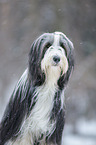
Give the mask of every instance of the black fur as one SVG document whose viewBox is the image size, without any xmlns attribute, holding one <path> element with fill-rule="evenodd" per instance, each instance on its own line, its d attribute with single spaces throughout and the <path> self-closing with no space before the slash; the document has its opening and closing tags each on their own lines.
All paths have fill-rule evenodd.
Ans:
<svg viewBox="0 0 96 145">
<path fill-rule="evenodd" d="M 53 143 L 55 145 L 61 145 L 62 135 L 64 127 L 65 121 L 65 112 L 62 108 L 58 114 L 57 113 L 56 122 L 56 126 L 54 131 L 53 134 L 52 133 L 50 137 L 49 137 L 47 142 L 50 144 L 51 143 Z"/>
<path fill-rule="evenodd" d="M 18 83 L 14 91 L 7 107 L 5 111 L 4 116 L 0 125 L 0 145 L 2 145 L 8 141 L 9 139 L 13 139 L 12 140 L 16 138 L 19 134 L 20 129 L 22 122 L 23 119 L 25 115 L 28 115 L 30 111 L 31 111 L 34 106 L 36 102 L 36 97 L 34 98 L 32 98 L 34 91 L 35 90 L 31 88 L 31 85 L 27 79 L 25 83 L 25 84 L 20 85 L 20 87 L 17 86 L 19 85 Z"/>
<path fill-rule="evenodd" d="M 49 119 L 54 120 L 56 121 L 56 125 L 54 130 L 52 134 L 50 135 L 49 133 L 49 135 L 46 139 L 49 144 L 52 143 L 54 143 L 56 145 L 61 145 L 62 134 L 65 122 L 65 108 L 62 109 L 61 106 L 61 98 L 60 100 L 61 91 L 57 91 L 59 92 L 56 92 L 54 100 L 54 105 L 52 111 L 51 118 Z"/>
<path fill-rule="evenodd" d="M 26 115 L 27 118 L 30 114 L 30 113 L 35 105 L 37 100 L 37 96 L 35 91 L 37 87 L 42 85 L 45 81 L 46 76 L 45 76 L 44 72 L 41 71 L 41 60 L 42 60 L 47 49 L 53 44 L 54 38 L 54 33 L 46 33 L 42 35 L 37 39 L 33 42 L 29 55 L 29 61 L 28 72 L 28 76 L 24 76 L 27 78 L 21 78 L 15 88 L 5 112 L 0 125 L 0 145 L 4 145 L 8 140 L 15 140 L 20 134 L 20 130 L 22 123 L 23 120 Z M 65 111 L 62 107 L 61 109 L 61 101 L 60 97 L 61 93 L 68 81 L 70 76 L 70 74 L 74 65 L 73 54 L 73 48 L 68 40 L 61 34 L 60 35 L 60 45 L 65 51 L 68 62 L 68 71 L 64 75 L 59 78 L 58 83 L 59 88 L 58 92 L 55 93 L 54 100 L 54 105 L 51 113 L 50 120 L 50 121 L 55 120 L 56 122 L 55 128 L 54 129 L 52 133 L 47 136 L 46 137 L 46 142 L 50 144 L 51 143 L 58 145 L 61 145 L 61 141 L 63 129 L 64 128 L 65 116 Z M 43 136 L 43 134 L 42 133 L 41 137 L 34 142 L 34 145 L 39 145 L 41 140 Z"/>
<path fill-rule="evenodd" d="M 70 43 L 66 40 L 68 39 L 65 39 L 62 35 L 60 41 L 60 45 L 63 49 L 64 48 L 68 62 L 68 71 L 66 72 L 67 73 L 60 77 L 60 79 L 58 81 L 58 85 L 61 91 L 64 87 L 65 87 L 68 82 L 71 72 L 74 67 L 74 56 L 73 51 L 74 53 L 73 49 L 74 49 L 72 45 L 70 45 Z"/>
<path fill-rule="evenodd" d="M 36 40 L 33 42 L 30 53 L 29 54 L 29 76 L 31 81 L 34 87 L 35 86 L 39 86 L 43 84 L 45 80 L 45 75 L 41 70 L 41 60 L 42 60 L 44 55 L 46 51 L 49 47 L 50 46 L 52 45 L 53 41 L 53 35 L 49 33 L 44 33 L 46 34 L 41 35 L 41 37 L 40 37 Z"/>
</svg>

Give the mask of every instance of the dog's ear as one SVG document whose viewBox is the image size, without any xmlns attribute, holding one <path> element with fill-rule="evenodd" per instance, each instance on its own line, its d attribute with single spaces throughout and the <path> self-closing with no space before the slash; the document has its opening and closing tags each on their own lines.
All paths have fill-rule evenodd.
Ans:
<svg viewBox="0 0 96 145">
<path fill-rule="evenodd" d="M 41 39 L 40 38 L 36 40 L 35 40 L 32 45 L 31 48 L 29 55 L 29 78 L 33 85 L 35 86 L 40 85 L 44 82 L 44 77 L 45 79 L 44 73 L 42 73 L 40 67 L 40 63 L 39 59 L 40 51 L 41 47 L 40 49 L 41 45 Z"/>
<path fill-rule="evenodd" d="M 72 71 L 74 68 L 74 47 L 72 42 L 71 42 L 64 34 L 62 38 L 61 36 L 61 42 L 59 43 L 61 43 L 63 48 L 64 48 L 68 62 L 68 69 L 66 73 L 62 76 L 60 78 L 58 81 L 58 85 L 61 90 L 65 87 L 68 82 L 68 81 L 70 77 L 70 75 Z"/>
<path fill-rule="evenodd" d="M 29 55 L 29 77 L 32 82 L 33 85 L 35 86 L 39 86 L 43 84 L 45 80 L 45 76 L 44 72 L 42 72 L 41 68 L 41 64 L 42 58 L 43 58 L 46 51 L 50 46 L 52 44 L 52 40 L 53 40 L 52 34 L 48 33 L 44 33 L 44 34 L 39 37 L 39 38 L 34 41 L 31 47 L 31 49 Z"/>
</svg>

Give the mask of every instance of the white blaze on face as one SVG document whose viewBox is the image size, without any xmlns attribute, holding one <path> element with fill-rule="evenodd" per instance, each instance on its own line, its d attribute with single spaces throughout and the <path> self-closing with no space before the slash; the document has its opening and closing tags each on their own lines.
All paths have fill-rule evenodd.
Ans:
<svg viewBox="0 0 96 145">
<path fill-rule="evenodd" d="M 43 60 L 41 62 L 41 66 L 42 72 L 43 70 L 46 76 L 46 81 L 49 82 L 54 83 L 52 84 L 57 83 L 57 81 L 60 77 L 60 75 L 62 75 L 67 72 L 68 68 L 68 63 L 65 53 L 64 49 L 62 47 L 61 48 L 59 43 L 60 39 L 60 35 L 59 32 L 55 32 L 54 35 L 54 41 L 51 47 L 49 47 L 44 56 Z M 59 59 L 56 61 L 54 61 L 54 58 Z"/>
</svg>

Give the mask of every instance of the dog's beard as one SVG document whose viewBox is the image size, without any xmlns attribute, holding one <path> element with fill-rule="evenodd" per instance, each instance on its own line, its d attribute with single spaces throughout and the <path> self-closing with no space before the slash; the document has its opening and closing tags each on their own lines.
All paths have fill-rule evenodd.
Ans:
<svg viewBox="0 0 96 145">
<path fill-rule="evenodd" d="M 48 49 L 45 54 L 44 57 L 41 62 L 41 69 L 45 74 L 46 78 L 46 82 L 50 82 L 54 84 L 54 83 L 56 84 L 58 79 L 67 72 L 68 68 L 68 62 L 66 57 L 65 54 L 64 50 L 60 47 L 60 50 L 54 48 L 52 51 L 51 48 Z M 55 56 L 59 56 L 60 58 L 60 62 L 57 63 L 53 61 L 53 57 Z"/>
</svg>

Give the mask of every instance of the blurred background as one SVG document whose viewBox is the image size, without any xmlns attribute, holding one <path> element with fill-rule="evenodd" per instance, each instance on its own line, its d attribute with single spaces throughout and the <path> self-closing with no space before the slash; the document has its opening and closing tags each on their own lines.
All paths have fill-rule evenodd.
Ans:
<svg viewBox="0 0 96 145">
<path fill-rule="evenodd" d="M 48 32 L 61 31 L 67 35 L 69 39 L 73 42 L 75 49 L 75 68 L 65 92 L 66 100 L 66 120 L 65 129 L 63 134 L 62 145 L 96 145 L 96 0 L 45 0 L 0 0 L 0 121 L 3 114 L 6 104 L 7 104 L 14 87 L 16 83 L 26 68 L 28 64 L 28 55 L 32 42 L 40 35 L 44 32 Z"/>
</svg>

